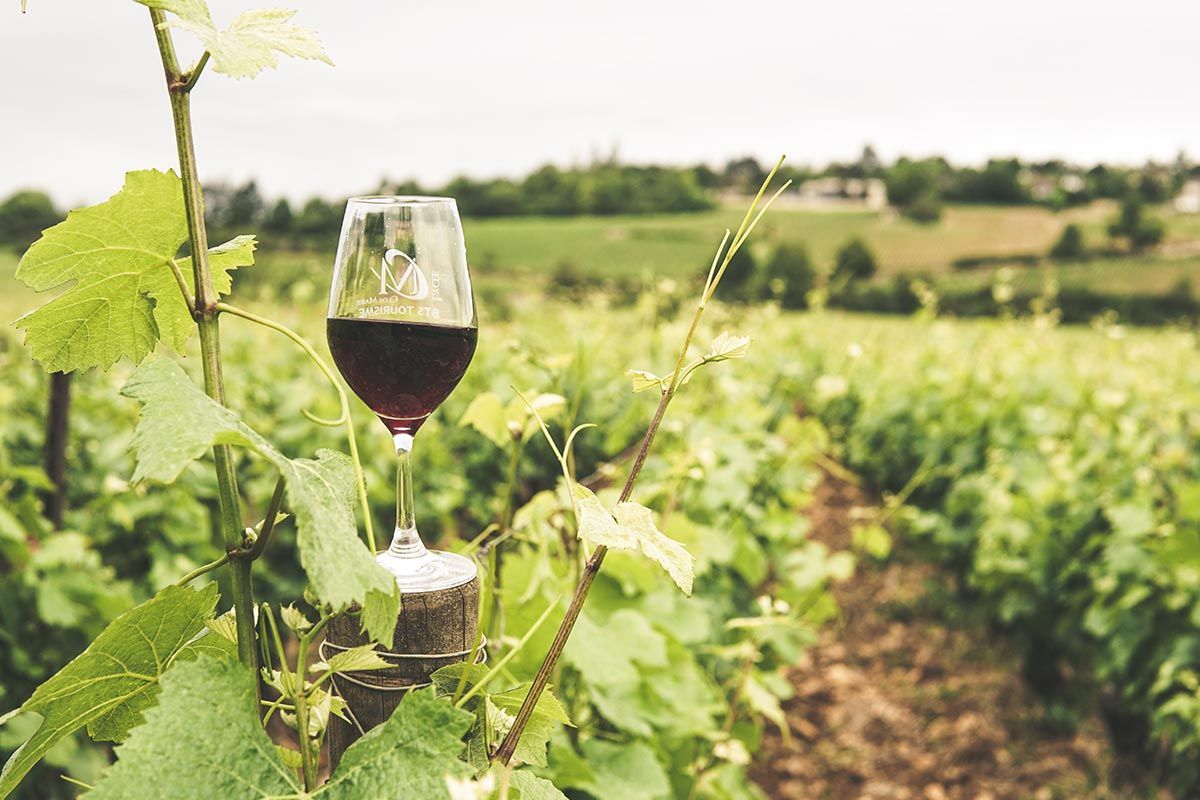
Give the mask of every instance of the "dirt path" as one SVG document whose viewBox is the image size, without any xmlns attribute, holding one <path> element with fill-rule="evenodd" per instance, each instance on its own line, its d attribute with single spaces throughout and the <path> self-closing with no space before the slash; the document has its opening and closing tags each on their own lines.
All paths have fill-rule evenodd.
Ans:
<svg viewBox="0 0 1200 800">
<path fill-rule="evenodd" d="M 787 741 L 773 728 L 765 736 L 764 751 L 753 777 L 770 797 L 802 800 L 1024 800 L 1161 797 L 1129 785 L 1113 786 L 1114 761 L 1104 728 L 1097 719 L 1086 720 L 1073 735 L 1057 735 L 1047 729 L 1036 703 L 1021 682 L 1017 663 L 1001 642 L 990 640 L 986 632 L 946 623 L 933 602 L 923 602 L 931 583 L 945 579 L 936 569 L 906 557 L 904 545 L 897 542 L 896 554 L 883 568 L 862 562 L 856 576 L 834 588 L 843 619 L 826 632 L 792 673 L 797 695 L 786 704 L 792 734 Z M 812 536 L 835 550 L 847 549 L 855 513 L 872 502 L 858 487 L 827 477 L 811 507 Z"/>
</svg>

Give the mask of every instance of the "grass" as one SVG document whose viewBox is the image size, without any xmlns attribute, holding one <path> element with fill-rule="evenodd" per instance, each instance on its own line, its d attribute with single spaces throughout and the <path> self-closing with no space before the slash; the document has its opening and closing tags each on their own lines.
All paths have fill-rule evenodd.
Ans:
<svg viewBox="0 0 1200 800">
<path fill-rule="evenodd" d="M 1110 211 L 1100 205 L 1056 214 L 1038 207 L 959 206 L 947 208 L 942 220 L 934 225 L 922 225 L 886 212 L 773 209 L 756 233 L 758 255 L 781 242 L 805 243 L 818 266 L 828 270 L 839 247 L 852 237 L 863 237 L 878 255 L 881 277 L 911 271 L 945 272 L 957 257 L 1046 252 L 1068 222 L 1077 222 L 1098 233 Z M 527 218 L 467 220 L 465 230 L 473 264 L 482 269 L 547 273 L 566 260 L 583 272 L 614 277 L 636 276 L 648 271 L 677 278 L 706 268 L 723 229 L 737 225 L 741 210 L 721 209 L 697 214 L 639 217 Z"/>
</svg>

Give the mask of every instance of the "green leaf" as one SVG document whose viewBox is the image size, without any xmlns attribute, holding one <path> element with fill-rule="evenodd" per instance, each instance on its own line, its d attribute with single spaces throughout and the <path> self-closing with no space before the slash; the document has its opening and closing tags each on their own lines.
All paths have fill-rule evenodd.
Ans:
<svg viewBox="0 0 1200 800">
<path fill-rule="evenodd" d="M 513 445 L 513 437 L 507 427 L 504 405 L 499 396 L 492 392 L 484 392 L 474 397 L 459 422 L 461 426 L 473 428 L 502 449 L 507 449 Z"/>
<path fill-rule="evenodd" d="M 863 526 L 856 526 L 852 532 L 852 544 L 857 549 L 863 551 L 873 558 L 879 560 L 886 559 L 891 553 L 893 544 L 891 536 L 885 528 L 878 524 L 873 523 Z"/>
<path fill-rule="evenodd" d="M 184 587 L 168 587 L 150 600 L 126 612 L 108 625 L 84 652 L 38 688 L 20 710 L 40 714 L 44 720 L 34 736 L 12 755 L 0 773 L 0 796 L 6 796 L 51 746 L 85 724 L 94 740 L 120 740 L 142 720 L 142 712 L 155 702 L 160 677 L 175 660 L 197 654 L 196 646 L 183 653 L 190 641 L 204 629 L 204 621 L 211 618 L 218 596 L 216 584 L 210 584 L 199 591 Z"/>
<path fill-rule="evenodd" d="M 277 67 L 276 53 L 302 59 L 317 60 L 332 64 L 313 31 L 291 24 L 295 11 L 282 9 L 263 9 L 242 13 L 223 31 L 218 30 L 203 0 L 137 0 L 144 5 L 174 13 L 178 19 L 166 24 L 194 33 L 211 56 L 213 70 L 239 79 L 254 76 L 263 69 Z"/>
<path fill-rule="evenodd" d="M 336 673 L 385 669 L 392 666 L 376 652 L 374 643 L 369 643 L 338 652 L 327 660 L 327 668 Z"/>
<path fill-rule="evenodd" d="M 562 725 L 570 725 L 571 721 L 565 709 L 560 702 L 547 687 L 536 703 L 532 714 L 514 752 L 514 758 L 521 762 L 542 767 L 547 766 L 547 745 L 552 734 Z M 523 684 L 518 687 L 501 693 L 488 695 L 489 700 L 498 708 L 515 716 L 528 693 L 531 685 Z"/>
<path fill-rule="evenodd" d="M 566 796 L 549 781 L 526 770 L 517 770 L 510 775 L 510 797 L 514 789 L 517 796 L 512 800 L 567 800 Z"/>
<path fill-rule="evenodd" d="M 743 358 L 747 355 L 749 345 L 752 340 L 748 337 L 732 335 L 723 330 L 711 343 L 709 352 L 703 357 L 705 361 L 711 363 L 732 359 Z"/>
<path fill-rule="evenodd" d="M 771 691 L 752 674 L 747 673 L 742 684 L 742 694 L 747 704 L 754 713 L 761 715 L 775 724 L 785 739 L 790 738 L 790 728 L 779 700 Z"/>
<path fill-rule="evenodd" d="M 292 771 L 264 732 L 257 715 L 253 675 L 236 661 L 218 661 L 207 657 L 177 666 L 163 678 L 163 691 L 158 706 L 147 712 L 145 724 L 135 729 L 127 742 L 118 749 L 118 759 L 87 796 L 91 800 L 150 797 L 160 800 L 227 800 L 231 798 L 297 800 L 313 796 L 303 791 Z M 328 800 L 356 800 L 379 797 L 403 797 L 410 800 L 446 800 L 445 776 L 469 773 L 469 768 L 457 759 L 463 733 L 473 717 L 425 691 L 407 694 L 391 718 L 371 731 L 347 750 L 336 772 L 318 794 Z"/>
<path fill-rule="evenodd" d="M 638 393 L 655 388 L 662 390 L 664 381 L 653 373 L 644 370 L 630 369 L 624 374 L 631 379 L 633 392 Z"/>
<path fill-rule="evenodd" d="M 583 754 L 594 775 L 594 779 L 589 785 L 574 787 L 583 789 L 599 800 L 655 800 L 666 797 L 670 791 L 670 786 L 665 772 L 650 748 L 643 743 L 615 744 L 592 738 L 583 744 Z"/>
<path fill-rule="evenodd" d="M 292 604 L 280 608 L 280 616 L 284 624 L 292 631 L 298 633 L 302 633 L 308 630 L 312 627 L 313 623 L 307 619 L 303 613 Z"/>
<path fill-rule="evenodd" d="M 514 752 L 514 758 L 521 762 L 543 767 L 547 766 L 546 754 L 548 741 L 561 725 L 572 725 L 570 719 L 561 703 L 548 686 L 539 698 Z M 464 693 L 475 687 L 488 671 L 483 665 L 470 665 L 459 663 L 440 668 L 431 676 L 439 695 L 451 697 L 457 692 L 464 670 L 468 671 L 464 684 Z M 486 713 L 484 707 L 488 702 L 498 711 L 508 715 L 509 721 L 517 714 L 530 688 L 529 682 L 498 693 L 484 695 L 486 703 L 482 705 L 472 698 L 467 707 L 477 714 Z M 469 742 L 477 751 L 482 752 L 482 742 Z M 493 737 L 492 744 L 498 745 L 498 737 Z M 483 754 L 482 763 L 486 763 L 487 754 Z"/>
<path fill-rule="evenodd" d="M 474 398 L 460 420 L 460 425 L 474 428 L 502 449 L 507 450 L 512 447 L 515 439 L 526 439 L 537 431 L 537 425 L 533 413 L 521 397 L 514 398 L 506 405 L 494 392 L 484 392 Z M 566 400 L 561 395 L 537 392 L 531 389 L 525 393 L 525 397 L 532 397 L 529 405 L 545 419 L 551 418 L 566 407 Z"/>
<path fill-rule="evenodd" d="M 636 683 L 639 679 L 637 665 L 659 667 L 668 665 L 665 640 L 642 615 L 630 609 L 623 609 L 614 613 L 605 624 L 598 624 L 587 614 L 581 614 L 564 651 L 564 658 L 583 675 L 585 681 L 593 685 L 610 686 Z"/>
<path fill-rule="evenodd" d="M 337 770 L 321 792 L 329 800 L 359 800 L 365 798 L 402 797 L 406 800 L 446 800 L 445 777 L 470 774 L 470 768 L 457 758 L 462 746 L 462 737 L 474 720 L 472 714 L 455 708 L 448 700 L 437 698 L 431 689 L 408 693 L 390 718 L 367 733 L 345 752 Z"/>
<path fill-rule="evenodd" d="M 45 291 L 70 282 L 72 286 L 57 297 L 17 321 L 35 358 L 49 372 L 108 367 L 123 357 L 140 363 L 160 339 L 179 350 L 195 327 L 178 284 L 169 267 L 187 236 L 181 182 L 174 172 L 146 171 L 128 172 L 123 188 L 104 203 L 71 212 L 65 221 L 50 228 L 27 250 L 18 267 L 17 277 L 36 291 Z M 253 264 L 253 237 L 241 237 L 214 249 L 214 284 L 221 292 L 229 292 L 231 268 Z M 191 269 L 182 269 L 186 285 L 192 290 Z"/>
<path fill-rule="evenodd" d="M 163 689 L 158 705 L 146 713 L 146 720 L 117 751 L 118 759 L 86 796 L 90 800 L 121 800 L 144 797 L 159 800 L 213 800 L 229 798 L 303 797 L 293 771 L 288 769 L 258 720 L 253 675 L 238 662 L 201 658 L 175 667 L 162 678 Z"/>
<path fill-rule="evenodd" d="M 190 462 L 200 457 L 215 444 L 230 444 L 253 450 L 277 468 L 285 481 L 285 497 L 295 516 L 301 561 L 313 590 L 321 601 L 339 611 L 357 603 L 365 608 L 361 621 L 371 638 L 390 646 L 400 602 L 399 588 L 390 574 L 379 565 L 357 534 L 354 512 L 354 474 L 348 457 L 329 450 L 318 451 L 316 459 L 289 459 L 227 409 L 199 391 L 176 362 L 166 358 L 150 361 L 137 369 L 121 393 L 142 403 L 142 415 L 132 439 L 137 461 L 134 479 L 173 482 Z"/>
<path fill-rule="evenodd" d="M 594 545 L 602 545 L 611 549 L 636 550 L 662 566 L 680 589 L 689 596 L 692 592 L 694 577 L 694 559 L 683 545 L 671 539 L 656 528 L 650 509 L 632 502 L 617 503 L 611 515 L 591 490 L 579 484 L 572 484 L 572 490 L 578 515 L 578 536 Z"/>
</svg>

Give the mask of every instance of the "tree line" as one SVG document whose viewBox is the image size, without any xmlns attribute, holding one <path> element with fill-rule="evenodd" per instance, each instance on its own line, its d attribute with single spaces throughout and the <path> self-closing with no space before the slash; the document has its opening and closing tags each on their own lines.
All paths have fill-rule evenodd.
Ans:
<svg viewBox="0 0 1200 800">
<path fill-rule="evenodd" d="M 1151 163 L 1138 167 L 1099 164 L 1089 167 L 1058 161 L 1027 162 L 1015 158 L 991 159 L 983 167 L 955 166 L 942 157 L 915 159 L 904 156 L 887 165 L 867 146 L 855 161 L 831 163 L 823 167 L 787 167 L 785 176 L 797 184 L 816 178 L 883 181 L 890 204 L 918 222 L 936 222 L 945 203 L 1018 205 L 1035 203 L 1059 209 L 1103 198 L 1156 205 L 1174 196 L 1190 177 L 1200 177 L 1200 165 L 1192 165 L 1182 153 L 1172 164 Z M 720 193 L 743 194 L 753 191 L 765 177 L 768 167 L 753 157 L 731 159 L 718 168 L 703 164 L 685 167 L 628 165 L 609 159 L 583 167 L 561 168 L 547 163 L 522 178 L 477 179 L 461 176 L 437 186 L 410 180 L 396 182 L 385 180 L 371 191 L 390 194 L 432 194 L 456 197 L 464 215 L 472 217 L 614 215 L 697 212 L 715 207 Z M 254 228 L 304 247 L 333 240 L 340 227 L 344 198 L 313 197 L 300 203 L 265 197 L 253 180 L 240 185 L 216 184 L 206 186 L 208 224 L 218 230 Z M 46 192 L 24 189 L 0 202 L 0 243 L 22 248 L 63 217 Z"/>
</svg>

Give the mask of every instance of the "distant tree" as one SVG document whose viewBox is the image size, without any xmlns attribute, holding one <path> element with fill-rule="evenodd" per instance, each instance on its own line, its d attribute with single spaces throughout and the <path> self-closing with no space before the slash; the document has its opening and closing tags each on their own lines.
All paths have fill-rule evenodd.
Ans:
<svg viewBox="0 0 1200 800">
<path fill-rule="evenodd" d="M 922 222 L 931 222 L 940 218 L 941 208 L 942 175 L 947 166 L 941 159 L 929 159 L 918 161 L 901 158 L 887 170 L 884 178 L 890 203 L 912 218 Z"/>
<path fill-rule="evenodd" d="M 1088 170 L 1085 178 L 1090 196 L 1105 198 L 1120 199 L 1129 194 L 1131 184 L 1128 172 L 1117 168 L 1111 168 L 1103 164 L 1099 164 Z"/>
<path fill-rule="evenodd" d="M 757 269 L 756 262 L 748 247 L 741 247 L 736 251 L 727 268 L 717 290 L 718 295 L 725 300 L 731 300 L 744 301 L 752 299 L 756 287 Z"/>
<path fill-rule="evenodd" d="M 55 208 L 49 196 L 43 192 L 30 190 L 17 191 L 0 204 L 0 244 L 12 245 L 22 250 L 38 239 L 42 231 L 60 222 L 63 217 Z"/>
<path fill-rule="evenodd" d="M 736 191 L 747 192 L 755 192 L 765 179 L 767 171 L 754 157 L 745 157 L 727 162 L 723 171 L 722 180 L 723 185 Z"/>
<path fill-rule="evenodd" d="M 816 285 L 817 273 L 811 262 L 807 248 L 802 244 L 791 244 L 783 243 L 778 246 L 764 265 L 758 280 L 758 295 L 759 299 L 778 300 L 784 309 L 801 309 L 807 307 L 809 293 Z"/>
<path fill-rule="evenodd" d="M 543 215 L 570 215 L 579 213 L 581 209 L 580 189 L 578 175 L 573 172 L 563 172 L 550 163 L 536 170 L 525 178 L 521 185 L 521 194 L 528 213 Z"/>
<path fill-rule="evenodd" d="M 940 197 L 934 190 L 921 195 L 902 209 L 903 213 L 914 221 L 925 224 L 931 224 L 940 220 L 942 213 L 942 202 Z"/>
<path fill-rule="evenodd" d="M 294 222 L 294 217 L 288 200 L 280 198 L 266 214 L 262 223 L 263 230 L 275 234 L 291 233 Z"/>
<path fill-rule="evenodd" d="M 265 202 L 259 192 L 255 181 L 252 180 L 232 191 L 229 196 L 222 223 L 227 226 L 240 228 L 257 226 L 262 219 L 265 208 Z"/>
<path fill-rule="evenodd" d="M 874 276 L 877 270 L 877 264 L 874 254 L 866 243 L 861 238 L 855 237 L 846 242 L 837 252 L 835 259 L 835 265 L 830 280 L 835 287 L 844 286 L 854 281 L 869 279 Z"/>
<path fill-rule="evenodd" d="M 1124 239 L 1132 252 L 1137 252 L 1160 244 L 1165 234 L 1165 226 L 1159 218 L 1147 217 L 1144 213 L 1142 201 L 1136 193 L 1130 193 L 1122 203 L 1118 216 L 1109 223 L 1108 230 L 1109 236 L 1115 239 Z"/>
<path fill-rule="evenodd" d="M 1146 171 L 1138 179 L 1136 192 L 1144 203 L 1156 204 L 1164 202 L 1169 198 L 1169 187 L 1158 175 L 1150 171 Z"/>
<path fill-rule="evenodd" d="M 883 172 L 883 165 L 881 160 L 872 145 L 868 144 L 864 146 L 859 158 L 859 166 L 862 174 L 867 177 L 877 177 Z"/>
<path fill-rule="evenodd" d="M 1082 230 L 1077 224 L 1071 223 L 1066 226 L 1049 252 L 1050 257 L 1057 260 L 1077 260 L 1083 258 L 1086 254 L 1086 250 Z"/>
<path fill-rule="evenodd" d="M 720 187 L 721 177 L 715 170 L 705 164 L 698 164 L 691 169 L 692 173 L 697 183 L 702 187 L 706 189 L 712 189 Z"/>
<path fill-rule="evenodd" d="M 1030 202 L 1031 198 L 1020 178 L 1022 166 L 1018 159 L 990 159 L 983 170 L 967 168 L 959 171 L 952 181 L 949 189 L 946 194 L 947 198 L 958 202 L 971 203 L 1019 204 Z"/>
<path fill-rule="evenodd" d="M 307 201 L 295 219 L 293 227 L 294 231 L 302 235 L 318 237 L 326 236 L 333 237 L 340 228 L 342 215 L 341 209 L 319 197 L 314 197 Z"/>
</svg>

